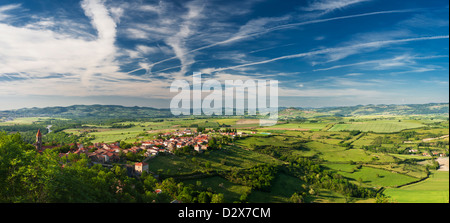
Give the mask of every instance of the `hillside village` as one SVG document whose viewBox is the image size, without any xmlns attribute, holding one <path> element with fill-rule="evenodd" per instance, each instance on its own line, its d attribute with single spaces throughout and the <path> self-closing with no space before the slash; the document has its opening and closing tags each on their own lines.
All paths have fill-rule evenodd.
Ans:
<svg viewBox="0 0 450 223">
<path fill-rule="evenodd" d="M 208 143 L 213 134 L 225 135 L 233 138 L 238 135 L 245 135 L 245 133 L 227 132 L 217 131 L 219 132 L 212 131 L 206 134 L 201 132 L 193 131 L 189 129 L 186 129 L 181 131 L 169 132 L 159 135 L 158 139 L 136 143 L 130 148 L 124 149 L 120 147 L 120 142 L 110 143 L 94 143 L 93 145 L 85 146 L 82 144 L 68 144 L 73 148 L 77 148 L 64 153 L 59 154 L 60 157 L 67 156 L 70 154 L 84 154 L 91 160 L 92 164 L 100 164 L 106 166 L 110 166 L 115 163 L 122 161 L 122 157 L 126 156 L 129 152 L 134 154 L 141 153 L 145 157 L 143 161 L 134 163 L 134 167 L 129 165 L 125 165 L 130 174 L 139 175 L 144 171 L 148 171 L 148 164 L 145 162 L 161 153 L 168 154 L 174 154 L 175 150 L 190 146 L 198 153 L 203 153 L 209 149 Z M 42 146 L 42 135 L 39 130 L 36 136 L 36 148 L 40 153 L 47 149 L 52 149 L 59 146 Z"/>
</svg>

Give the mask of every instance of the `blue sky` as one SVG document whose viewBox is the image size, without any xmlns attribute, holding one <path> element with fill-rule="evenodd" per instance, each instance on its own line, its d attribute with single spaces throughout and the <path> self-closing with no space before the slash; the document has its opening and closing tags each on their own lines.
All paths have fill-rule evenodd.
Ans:
<svg viewBox="0 0 450 223">
<path fill-rule="evenodd" d="M 173 94 L 169 93 L 170 84 L 175 80 L 191 80 L 193 72 L 202 72 L 204 77 L 220 80 L 235 80 L 258 79 L 279 81 L 279 106 L 320 107 L 365 104 L 410 104 L 449 101 L 448 1 L 440 0 L 433 1 L 417 0 L 406 1 L 378 0 L 313 0 L 303 1 L 285 0 L 281 1 L 269 0 L 228 1 L 214 0 L 166 0 L 156 1 L 134 0 L 67 0 L 63 1 L 45 0 L 1 0 L 0 5 L 0 101 L 0 110 L 27 107 L 65 106 L 76 104 L 116 104 L 130 106 L 168 107 Z"/>
</svg>

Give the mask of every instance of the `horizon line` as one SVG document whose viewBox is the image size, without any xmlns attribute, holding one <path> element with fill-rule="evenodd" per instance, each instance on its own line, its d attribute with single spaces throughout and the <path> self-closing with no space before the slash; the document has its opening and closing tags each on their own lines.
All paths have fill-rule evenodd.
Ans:
<svg viewBox="0 0 450 223">
<path fill-rule="evenodd" d="M 305 107 L 297 106 L 279 106 L 279 108 L 286 108 L 284 109 L 293 108 L 311 109 L 332 108 L 350 107 L 363 106 L 376 106 L 403 105 L 417 105 L 438 104 L 450 104 L 449 100 L 446 102 L 439 102 L 417 103 L 404 103 L 382 104 L 375 104 L 371 103 L 367 104 L 347 105 L 335 106 L 325 106 L 313 107 L 309 106 Z M 128 108 L 132 108 L 136 107 L 141 108 L 148 108 L 160 110 L 170 110 L 170 108 L 169 107 L 165 108 L 160 108 L 145 106 L 139 106 L 137 105 L 133 106 L 129 106 L 117 104 L 72 104 L 74 105 L 62 106 L 57 106 L 35 107 L 26 107 L 18 108 L 14 109 L 0 110 L 0 112 L 11 111 L 19 110 L 24 109 L 33 109 L 37 108 L 39 109 L 52 108 L 59 107 L 66 108 L 76 106 L 115 106 Z M 225 110 L 225 107 L 221 108 Z"/>
</svg>

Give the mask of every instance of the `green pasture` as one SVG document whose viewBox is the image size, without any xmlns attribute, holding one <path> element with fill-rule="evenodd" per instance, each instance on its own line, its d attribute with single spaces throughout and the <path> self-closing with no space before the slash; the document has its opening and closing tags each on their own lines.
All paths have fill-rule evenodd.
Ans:
<svg viewBox="0 0 450 223">
<path fill-rule="evenodd" d="M 270 192 L 266 192 L 258 191 L 254 190 L 248 197 L 248 201 L 251 203 L 288 203 L 290 198 L 294 193 L 299 192 L 303 190 L 302 186 L 304 182 L 297 178 L 287 175 L 283 173 L 279 173 L 272 183 Z"/>
<path fill-rule="evenodd" d="M 107 143 L 109 142 L 122 141 L 133 142 L 137 139 L 137 135 L 141 133 L 145 133 L 147 129 L 146 127 L 136 126 L 134 126 L 134 127 L 122 129 L 112 129 L 105 131 L 93 132 L 89 133 L 89 136 L 95 136 L 95 139 L 91 141 L 94 143 L 103 142 Z"/>
<path fill-rule="evenodd" d="M 298 142 L 298 139 L 293 137 L 283 136 L 252 136 L 237 141 L 235 145 L 241 146 L 245 148 L 249 148 L 253 145 L 266 145 L 281 146 L 285 146 L 288 144 L 290 144 Z"/>
<path fill-rule="evenodd" d="M 285 124 L 278 124 L 274 126 L 269 127 L 265 127 L 265 129 L 296 129 L 305 131 L 306 130 L 318 131 L 326 127 L 329 123 L 289 123 Z"/>
<path fill-rule="evenodd" d="M 19 125 L 28 125 L 32 124 L 36 122 L 45 121 L 49 119 L 67 120 L 69 119 L 60 118 L 42 117 L 23 117 L 19 118 L 16 118 L 13 120 L 2 122 L 0 122 L 0 126 Z"/>
<path fill-rule="evenodd" d="M 283 164 L 283 162 L 270 156 L 258 153 L 250 150 L 235 146 L 230 146 L 221 150 L 217 150 L 209 151 L 199 155 L 195 156 L 196 161 L 197 165 L 204 166 L 204 163 L 208 162 L 211 163 L 211 169 L 219 171 L 226 170 L 230 170 L 233 168 L 239 168 L 237 169 L 246 168 L 250 168 L 258 164 L 265 163 L 269 164 L 278 165 Z"/>
<path fill-rule="evenodd" d="M 196 182 L 200 182 L 200 186 L 207 189 L 207 188 L 211 188 L 215 193 L 220 193 L 224 194 L 225 202 L 228 203 L 232 203 L 235 201 L 239 201 L 242 195 L 251 193 L 251 187 L 247 186 L 245 186 L 233 183 L 219 176 L 215 176 L 213 177 L 205 178 L 201 179 L 189 180 L 184 181 L 184 183 L 188 184 L 197 185 L 199 184 Z"/>
<path fill-rule="evenodd" d="M 405 203 L 449 203 L 449 171 L 433 171 L 429 178 L 421 182 L 403 187 L 399 188 L 390 188 L 385 190 L 384 194 L 391 197 L 392 202 Z"/>
<path fill-rule="evenodd" d="M 413 120 L 404 120 L 400 122 L 397 120 L 376 120 L 378 121 L 373 121 L 357 122 L 341 124 L 335 124 L 331 129 L 327 130 L 332 132 L 341 131 L 349 131 L 358 130 L 364 132 L 370 132 L 370 131 L 378 133 L 392 133 L 399 132 L 406 129 L 412 129 L 421 127 L 425 126 L 419 121 Z"/>
<path fill-rule="evenodd" d="M 308 199 L 306 200 L 307 202 L 322 203 L 346 203 L 347 201 L 345 197 L 341 194 L 338 193 L 331 190 L 322 189 L 318 189 L 315 191 L 316 195 L 312 196 L 312 199 Z"/>
<path fill-rule="evenodd" d="M 239 119 L 233 118 L 203 118 L 199 119 L 189 118 L 180 118 L 176 119 L 166 119 L 160 122 L 156 121 L 152 122 L 121 122 L 117 124 L 122 124 L 126 125 L 131 124 L 139 126 L 148 128 L 148 130 L 154 130 L 173 129 L 196 128 L 196 126 L 200 127 L 211 128 L 216 128 L 223 124 L 232 126 L 236 124 Z"/>
<path fill-rule="evenodd" d="M 427 177 L 427 171 L 425 166 L 423 165 L 412 164 L 406 163 L 397 164 L 393 163 L 389 164 L 381 164 L 378 163 L 374 164 L 366 164 L 366 166 L 385 170 L 387 171 L 394 172 L 410 176 L 418 179 L 422 179 L 426 177 Z"/>
<path fill-rule="evenodd" d="M 156 173 L 161 173 L 170 175 L 183 174 L 190 174 L 192 173 L 203 170 L 197 166 L 199 165 L 194 165 L 190 160 L 184 157 L 175 156 L 171 155 L 159 155 L 147 161 L 149 165 L 149 171 Z"/>
<path fill-rule="evenodd" d="M 373 153 L 359 149 L 347 149 L 347 148 L 335 145 L 327 144 L 315 141 L 304 144 L 310 150 L 306 152 L 309 153 L 315 152 L 319 157 L 323 159 L 327 162 L 347 162 L 351 161 L 358 162 L 378 162 L 382 163 L 389 162 L 394 162 L 395 160 L 390 156 L 385 154 L 377 153 Z"/>
<path fill-rule="evenodd" d="M 383 187 L 395 187 L 410 183 L 418 180 L 419 179 L 410 176 L 382 169 L 375 168 L 364 166 L 358 169 L 357 165 L 343 164 L 325 164 L 324 166 L 337 171 L 340 174 L 347 178 L 352 182 L 358 185 L 361 184 L 361 186 L 370 187 L 374 187 L 378 188 Z"/>
<path fill-rule="evenodd" d="M 282 162 L 270 156 L 262 154 L 234 146 L 230 146 L 220 150 L 209 151 L 195 156 L 173 156 L 175 155 L 158 156 L 149 160 L 149 170 L 153 172 L 160 172 L 171 175 L 180 174 L 187 174 L 207 170 L 205 166 L 206 162 L 210 164 L 210 170 L 219 171 L 228 171 L 234 168 L 242 169 L 245 168 L 250 168 L 261 163 L 266 163 L 276 165 L 284 164 Z M 166 173 L 168 169 L 170 173 Z"/>
</svg>

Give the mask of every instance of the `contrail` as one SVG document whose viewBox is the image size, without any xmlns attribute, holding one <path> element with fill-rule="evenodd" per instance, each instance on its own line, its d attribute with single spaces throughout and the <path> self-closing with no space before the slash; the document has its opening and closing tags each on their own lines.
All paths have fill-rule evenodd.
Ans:
<svg viewBox="0 0 450 223">
<path fill-rule="evenodd" d="M 374 12 L 360 14 L 344 16 L 337 17 L 325 19 L 321 19 L 303 22 L 297 23 L 287 24 L 278 26 L 259 32 L 251 34 L 239 36 L 235 36 L 223 41 L 218 42 L 198 48 L 189 51 L 182 55 L 181 56 L 196 52 L 202 50 L 214 47 L 219 45 L 223 45 L 243 39 L 248 38 L 255 36 L 264 34 L 278 30 L 294 28 L 294 27 L 306 25 L 311 24 L 321 23 L 330 21 L 346 19 L 383 14 L 402 13 L 411 12 L 416 10 L 410 9 L 408 10 L 394 10 Z M 165 62 L 173 60 L 179 57 L 175 56 L 154 63 L 149 66 L 157 65 Z M 139 68 L 126 73 L 129 74 L 143 69 L 145 68 Z"/>
<path fill-rule="evenodd" d="M 214 69 L 214 70 L 210 72 L 215 72 L 234 69 L 256 65 L 264 64 L 281 60 L 297 58 L 328 53 L 349 49 L 369 48 L 374 47 L 380 47 L 391 44 L 408 42 L 419 41 L 429 40 L 444 39 L 448 39 L 449 35 L 444 36 L 438 36 L 426 37 L 412 38 L 396 40 L 391 40 L 377 41 L 365 43 L 357 44 L 345 47 L 341 47 L 331 48 L 320 50 L 303 53 L 284 56 L 271 59 L 262 61 L 249 63 L 245 64 L 223 68 Z"/>
</svg>

